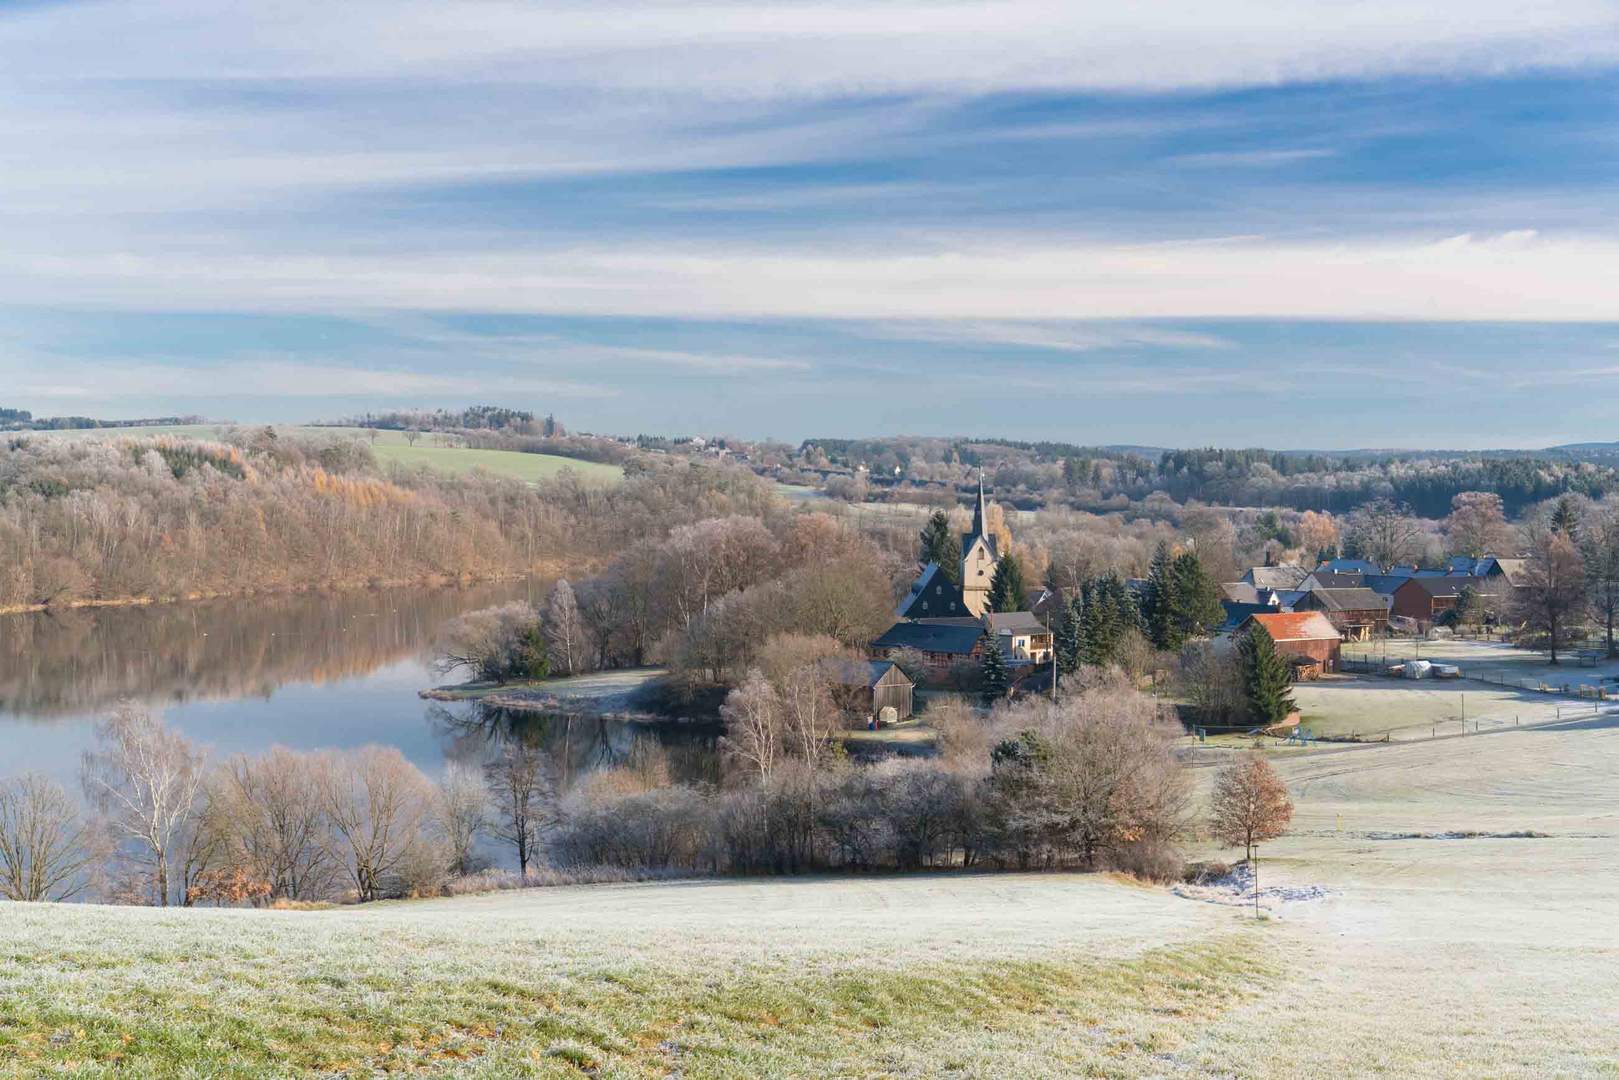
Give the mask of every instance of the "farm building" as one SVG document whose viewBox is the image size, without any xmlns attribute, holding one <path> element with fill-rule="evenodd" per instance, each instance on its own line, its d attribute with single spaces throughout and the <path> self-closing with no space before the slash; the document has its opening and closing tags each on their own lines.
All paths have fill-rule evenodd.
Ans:
<svg viewBox="0 0 1619 1080">
<path fill-rule="evenodd" d="M 895 664 L 887 660 L 830 660 L 825 663 L 833 680 L 837 684 L 840 703 L 851 712 L 891 722 L 908 718 L 913 712 L 913 683 Z M 894 709 L 893 716 L 884 716 L 884 709 Z"/>
<path fill-rule="evenodd" d="M 875 659 L 890 659 L 901 650 L 909 649 L 921 653 L 931 668 L 941 672 L 958 662 L 979 660 L 984 626 L 979 620 L 968 618 L 896 623 L 870 644 L 870 651 Z"/>
<path fill-rule="evenodd" d="M 1342 636 L 1323 613 L 1311 612 L 1265 613 L 1252 615 L 1243 625 L 1241 633 L 1256 625 L 1264 628 L 1274 641 L 1278 652 L 1293 662 L 1301 677 L 1310 678 L 1319 673 L 1336 671 L 1338 667 Z"/>
<path fill-rule="evenodd" d="M 1374 634 L 1387 631 L 1389 612 L 1381 596 L 1373 590 L 1363 587 L 1346 588 L 1316 588 L 1305 594 L 1294 606 L 1294 611 L 1315 611 L 1323 613 L 1345 638 L 1352 640 L 1365 640 Z"/>
<path fill-rule="evenodd" d="M 1420 625 L 1429 625 L 1441 621 L 1459 606 L 1463 589 L 1469 590 L 1479 596 L 1496 596 L 1505 590 L 1497 579 L 1458 576 L 1436 577 L 1410 577 L 1392 593 L 1391 615 L 1413 620 Z"/>
</svg>

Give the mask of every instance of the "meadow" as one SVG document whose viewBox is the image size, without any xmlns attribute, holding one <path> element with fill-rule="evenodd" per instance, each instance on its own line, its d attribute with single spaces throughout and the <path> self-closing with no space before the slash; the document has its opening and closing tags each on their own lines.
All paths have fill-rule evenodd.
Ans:
<svg viewBox="0 0 1619 1080">
<path fill-rule="evenodd" d="M 1236 892 L 1192 898 L 1100 874 L 948 874 L 836 879 L 717 880 L 586 886 L 315 911 L 162 911 L 84 906 L 0 906 L 0 1076 L 357 1076 L 388 1070 L 465 1077 L 1323 1077 L 1380 1076 L 1590 1077 L 1619 1075 L 1619 760 L 1619 722 L 1599 719 L 1422 742 L 1330 747 L 1276 755 L 1298 808 L 1290 835 L 1261 848 L 1262 920 Z M 1193 749 L 1196 777 L 1205 782 L 1231 751 Z"/>
<path fill-rule="evenodd" d="M 275 425 L 276 432 L 293 437 L 314 438 L 351 437 L 368 442 L 380 464 L 407 467 L 424 467 L 449 475 L 460 475 L 481 469 L 493 475 L 531 483 L 554 477 L 567 468 L 584 482 L 595 484 L 617 483 L 623 477 L 622 467 L 546 454 L 467 448 L 451 435 L 425 432 L 412 447 L 400 431 L 378 431 L 373 441 L 369 429 L 346 427 Z M 232 426 L 216 424 L 202 424 L 68 430 L 38 433 L 53 438 L 114 438 L 166 434 L 214 440 Z"/>
</svg>

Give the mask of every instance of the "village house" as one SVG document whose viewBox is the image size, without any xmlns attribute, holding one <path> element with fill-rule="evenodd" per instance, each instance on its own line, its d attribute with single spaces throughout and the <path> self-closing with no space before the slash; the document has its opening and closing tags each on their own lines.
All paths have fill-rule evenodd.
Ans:
<svg viewBox="0 0 1619 1080">
<path fill-rule="evenodd" d="M 1263 627 L 1274 640 L 1277 652 L 1287 658 L 1294 668 L 1296 679 L 1312 679 L 1323 673 L 1335 672 L 1339 665 L 1342 636 L 1322 612 L 1254 613 L 1243 625 L 1239 633 L 1249 632 L 1253 626 Z"/>
<path fill-rule="evenodd" d="M 986 620 L 1006 656 L 1014 663 L 1045 663 L 1050 661 L 1053 651 L 1053 634 L 1041 620 L 1031 612 L 1023 611 L 1000 614 L 990 614 Z"/>
<path fill-rule="evenodd" d="M 1278 591 L 1291 590 L 1298 590 L 1309 573 L 1306 569 L 1295 564 L 1278 564 L 1250 568 L 1242 577 L 1243 582 L 1260 588 Z"/>
</svg>

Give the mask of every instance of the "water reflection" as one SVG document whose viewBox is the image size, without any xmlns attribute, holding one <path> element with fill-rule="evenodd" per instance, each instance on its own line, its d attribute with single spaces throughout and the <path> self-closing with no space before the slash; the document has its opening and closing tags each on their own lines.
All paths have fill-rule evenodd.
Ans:
<svg viewBox="0 0 1619 1080">
<path fill-rule="evenodd" d="M 523 740 L 544 746 L 553 764 L 553 780 L 565 791 L 586 775 L 626 764 L 638 740 L 654 740 L 662 749 L 673 780 L 688 783 L 718 783 L 717 730 L 693 725 L 646 725 L 610 719 L 512 710 L 474 702 L 448 705 L 438 703 L 428 708 L 428 721 L 443 739 L 444 759 L 479 764 L 491 760 L 508 740 Z"/>
<path fill-rule="evenodd" d="M 447 760 L 487 761 L 509 737 L 541 740 L 556 760 L 555 780 L 566 789 L 591 772 L 625 763 L 638 738 L 655 738 L 665 747 L 673 777 L 690 781 L 714 780 L 715 732 L 491 709 L 477 704 L 429 705 L 417 691 L 444 680 L 431 670 L 428 651 L 443 622 L 469 610 L 545 594 L 542 584 L 518 581 L 467 588 L 378 590 L 0 616 L 0 777 L 38 770 L 75 787 L 80 753 L 93 741 L 93 723 L 121 699 L 130 698 L 162 711 L 166 720 L 220 758 L 282 745 L 297 749 L 350 748 L 375 743 L 395 746 L 420 767 L 435 776 Z"/>
<path fill-rule="evenodd" d="M 44 720 L 103 710 L 124 698 L 157 704 L 268 695 L 290 682 L 320 685 L 356 679 L 405 660 L 422 661 L 440 625 L 461 612 L 517 598 L 529 598 L 538 588 L 526 581 L 451 589 L 397 589 L 327 594 L 305 594 L 0 616 L 0 715 Z"/>
</svg>

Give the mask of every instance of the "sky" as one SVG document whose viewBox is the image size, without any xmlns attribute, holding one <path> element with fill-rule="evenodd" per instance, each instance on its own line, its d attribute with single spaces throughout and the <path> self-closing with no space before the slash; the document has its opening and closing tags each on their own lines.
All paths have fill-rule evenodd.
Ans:
<svg viewBox="0 0 1619 1080">
<path fill-rule="evenodd" d="M 187 413 L 245 422 L 325 420 L 368 410 L 495 403 L 553 413 L 574 429 L 767 437 L 946 434 L 1172 446 L 1521 448 L 1619 437 L 1619 5 L 1609 2 L 1209 0 L 1201 5 L 1027 0 L 440 2 L 361 0 L 259 4 L 13 0 L 0 6 L 0 406 L 119 418 Z"/>
</svg>

